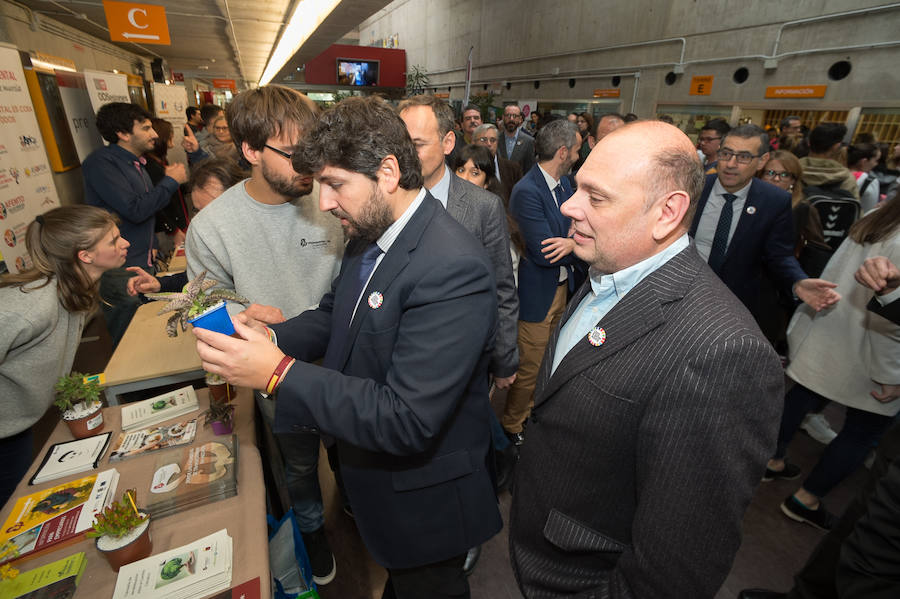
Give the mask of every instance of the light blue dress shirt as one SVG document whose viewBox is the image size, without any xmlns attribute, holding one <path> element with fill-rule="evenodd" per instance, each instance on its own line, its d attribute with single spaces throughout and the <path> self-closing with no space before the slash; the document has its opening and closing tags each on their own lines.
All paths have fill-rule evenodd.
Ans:
<svg viewBox="0 0 900 599">
<path fill-rule="evenodd" d="M 589 273 L 591 288 L 591 292 L 587 293 L 561 330 L 555 350 L 551 373 L 555 372 L 559 364 L 567 353 L 600 322 L 603 317 L 633 288 L 646 277 L 688 246 L 689 236 L 685 234 L 663 251 L 629 267 L 615 273 L 603 275 L 591 269 Z"/>
</svg>

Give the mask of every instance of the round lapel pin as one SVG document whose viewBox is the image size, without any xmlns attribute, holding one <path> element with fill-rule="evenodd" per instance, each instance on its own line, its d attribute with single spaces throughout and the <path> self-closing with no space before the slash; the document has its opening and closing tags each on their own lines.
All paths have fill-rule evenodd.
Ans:
<svg viewBox="0 0 900 599">
<path fill-rule="evenodd" d="M 596 347 L 604 344 L 606 340 L 607 336 L 606 332 L 603 328 L 599 327 L 595 327 L 589 332 L 588 336 L 588 340 L 590 344 Z"/>
<path fill-rule="evenodd" d="M 752 215 L 756 213 L 756 207 L 752 206 L 748 206 L 746 209 L 746 213 L 750 215 Z"/>
<path fill-rule="evenodd" d="M 368 303 L 369 307 L 373 309 L 377 309 L 381 307 L 383 303 L 384 299 L 382 293 L 377 291 L 373 291 L 368 297 Z"/>
</svg>

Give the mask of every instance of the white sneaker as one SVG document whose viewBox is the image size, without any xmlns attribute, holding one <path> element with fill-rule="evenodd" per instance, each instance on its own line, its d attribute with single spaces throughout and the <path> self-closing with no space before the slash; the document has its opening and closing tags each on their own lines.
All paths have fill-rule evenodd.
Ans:
<svg viewBox="0 0 900 599">
<path fill-rule="evenodd" d="M 830 443 L 838 434 L 831 428 L 829 423 L 822 413 L 811 413 L 806 415 L 800 426 L 810 437 L 819 442 L 826 445 Z"/>
</svg>

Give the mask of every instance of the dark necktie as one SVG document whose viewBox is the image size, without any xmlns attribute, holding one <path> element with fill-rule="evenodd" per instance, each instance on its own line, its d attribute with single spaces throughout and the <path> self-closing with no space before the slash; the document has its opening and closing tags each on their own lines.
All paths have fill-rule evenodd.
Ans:
<svg viewBox="0 0 900 599">
<path fill-rule="evenodd" d="M 727 193 L 722 195 L 726 201 L 721 211 L 711 247 L 708 263 L 715 273 L 719 274 L 725 258 L 732 221 L 733 202 L 739 197 L 733 194 Z"/>
<path fill-rule="evenodd" d="M 560 207 L 563 202 L 563 195 L 564 191 L 561 183 L 555 187 L 553 191 L 555 198 L 557 206 Z"/>
<path fill-rule="evenodd" d="M 331 328 L 329 342 L 322 364 L 325 368 L 340 369 L 339 361 L 344 352 L 346 345 L 353 313 L 360 295 L 374 268 L 377 260 L 382 251 L 377 244 L 371 243 L 363 252 L 356 271 L 347 273 L 352 279 L 345 289 L 335 294 L 332 316 Z"/>
</svg>

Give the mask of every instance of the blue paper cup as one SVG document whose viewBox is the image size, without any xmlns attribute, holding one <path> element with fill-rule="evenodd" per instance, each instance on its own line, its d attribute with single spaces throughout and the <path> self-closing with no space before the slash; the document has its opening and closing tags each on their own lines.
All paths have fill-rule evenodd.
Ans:
<svg viewBox="0 0 900 599">
<path fill-rule="evenodd" d="M 234 327 L 226 308 L 225 302 L 222 301 L 200 315 L 190 319 L 187 321 L 195 327 L 199 327 L 221 333 L 229 336 L 235 333 Z"/>
</svg>

